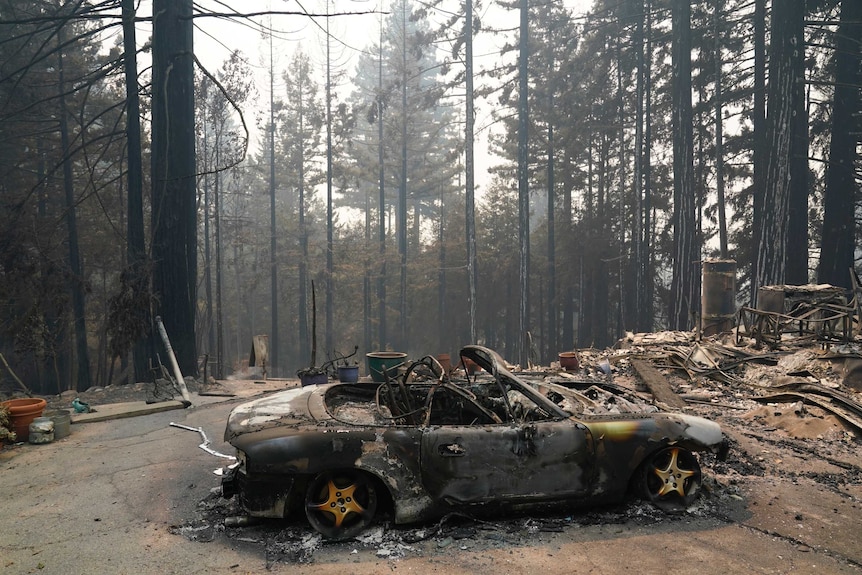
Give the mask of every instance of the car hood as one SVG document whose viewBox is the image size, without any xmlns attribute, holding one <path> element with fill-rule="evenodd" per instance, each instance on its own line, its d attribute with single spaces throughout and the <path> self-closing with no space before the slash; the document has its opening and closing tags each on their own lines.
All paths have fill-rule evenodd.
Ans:
<svg viewBox="0 0 862 575">
<path fill-rule="evenodd" d="M 292 427 L 317 424 L 320 420 L 329 418 L 323 406 L 321 390 L 329 386 L 313 386 L 290 389 L 242 404 L 234 408 L 229 415 L 224 437 L 225 441 L 229 442 L 238 436 L 276 427 Z"/>
</svg>

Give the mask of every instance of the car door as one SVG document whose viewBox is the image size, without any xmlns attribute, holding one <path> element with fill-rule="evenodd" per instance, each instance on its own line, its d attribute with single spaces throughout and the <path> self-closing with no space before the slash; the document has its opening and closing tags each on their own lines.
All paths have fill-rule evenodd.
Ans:
<svg viewBox="0 0 862 575">
<path fill-rule="evenodd" d="M 429 427 L 423 430 L 421 442 L 421 469 L 424 486 L 432 497 L 454 503 L 472 504 L 504 499 L 525 501 L 573 497 L 584 494 L 587 489 L 589 472 L 588 429 L 570 419 L 550 418 L 546 419 L 518 417 L 510 414 L 507 421 L 477 425 L 447 424 Z"/>
</svg>

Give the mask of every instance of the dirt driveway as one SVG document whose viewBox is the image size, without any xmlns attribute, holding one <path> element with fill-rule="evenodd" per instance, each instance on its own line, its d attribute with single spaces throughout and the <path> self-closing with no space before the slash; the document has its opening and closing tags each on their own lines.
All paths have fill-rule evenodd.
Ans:
<svg viewBox="0 0 862 575">
<path fill-rule="evenodd" d="M 441 574 L 630 573 L 862 573 L 862 465 L 857 440 L 828 417 L 809 409 L 797 414 L 792 405 L 745 409 L 695 405 L 687 410 L 719 421 L 734 443 L 727 463 L 704 459 L 705 493 L 696 505 L 682 516 L 667 516 L 635 500 L 612 508 L 482 521 L 456 516 L 431 525 L 395 527 L 385 521 L 354 542 L 326 544 L 302 522 L 279 522 L 226 528 L 222 520 L 234 510 L 215 493 L 219 479 L 213 472 L 226 462 L 198 448 L 200 434 L 171 426 L 172 422 L 204 430 L 216 451 L 231 453 L 220 437 L 229 410 L 241 400 L 193 395 L 195 408 L 74 426 L 70 437 L 47 445 L 21 445 L 0 451 L 0 477 L 3 503 L 0 509 L 0 572 L 5 573 L 278 573 L 322 574 L 437 573 Z M 258 394 L 283 385 L 259 386 L 246 382 L 231 384 L 244 395 Z"/>
</svg>

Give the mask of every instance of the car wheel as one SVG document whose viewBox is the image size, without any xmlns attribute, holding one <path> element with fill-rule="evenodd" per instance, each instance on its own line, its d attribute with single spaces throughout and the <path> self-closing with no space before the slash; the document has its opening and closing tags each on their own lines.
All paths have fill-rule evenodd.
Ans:
<svg viewBox="0 0 862 575">
<path fill-rule="evenodd" d="M 677 447 L 666 447 L 651 455 L 641 468 L 640 479 L 640 486 L 643 495 L 660 509 L 670 512 L 681 511 L 688 507 L 695 499 L 701 486 L 702 476 L 700 467 L 696 458 L 690 451 Z"/>
<path fill-rule="evenodd" d="M 325 537 L 334 540 L 345 540 L 356 536 L 373 521 L 377 507 L 377 494 L 372 477 L 360 471 L 352 470 L 334 473 L 320 473 L 310 483 L 306 493 L 305 512 L 311 526 Z"/>
</svg>

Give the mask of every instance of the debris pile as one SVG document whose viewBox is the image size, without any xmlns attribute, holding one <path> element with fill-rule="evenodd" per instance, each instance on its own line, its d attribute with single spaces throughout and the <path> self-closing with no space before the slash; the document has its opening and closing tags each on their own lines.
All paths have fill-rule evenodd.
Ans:
<svg viewBox="0 0 862 575">
<path fill-rule="evenodd" d="M 754 345 L 745 346 L 735 345 L 718 336 L 696 340 L 692 333 L 688 342 L 682 344 L 678 331 L 666 334 L 631 334 L 608 355 L 615 368 L 615 383 L 628 382 L 638 388 L 644 380 L 654 400 L 664 408 L 685 408 L 679 403 L 712 405 L 721 408 L 752 410 L 756 408 L 755 404 L 802 403 L 807 406 L 819 408 L 837 418 L 856 434 L 862 434 L 862 403 L 855 392 L 858 367 L 862 363 L 858 344 L 850 343 L 826 349 L 819 347 L 797 347 L 796 342 L 765 352 Z M 645 360 L 659 372 L 673 392 L 670 396 L 664 394 L 661 386 L 656 387 L 655 376 L 645 377 L 642 367 Z"/>
</svg>

